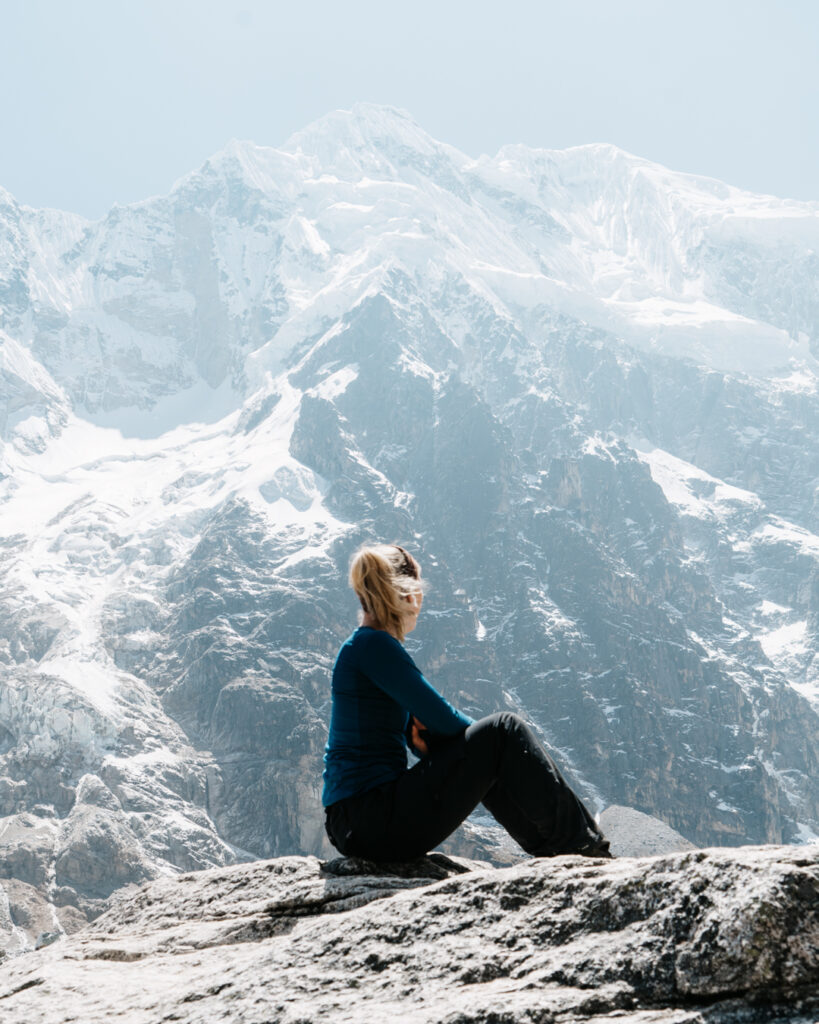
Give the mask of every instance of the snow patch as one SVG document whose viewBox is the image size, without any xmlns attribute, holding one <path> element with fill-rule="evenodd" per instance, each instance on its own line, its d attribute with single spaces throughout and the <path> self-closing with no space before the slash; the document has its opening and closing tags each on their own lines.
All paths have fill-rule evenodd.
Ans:
<svg viewBox="0 0 819 1024">
<path fill-rule="evenodd" d="M 805 651 L 805 638 L 807 622 L 804 620 L 799 622 L 784 625 L 768 633 L 760 635 L 758 639 L 767 656 L 774 662 L 785 657 L 793 657 L 797 654 Z"/>
</svg>

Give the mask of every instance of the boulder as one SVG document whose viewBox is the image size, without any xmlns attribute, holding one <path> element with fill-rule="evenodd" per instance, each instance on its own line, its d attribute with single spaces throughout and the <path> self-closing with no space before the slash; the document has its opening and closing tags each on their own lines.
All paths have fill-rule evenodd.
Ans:
<svg viewBox="0 0 819 1024">
<path fill-rule="evenodd" d="M 626 806 L 612 805 L 602 812 L 599 818 L 599 825 L 609 841 L 611 850 L 615 856 L 643 856 L 657 854 L 679 852 L 696 849 L 695 845 L 670 826 L 656 817 Z"/>
</svg>

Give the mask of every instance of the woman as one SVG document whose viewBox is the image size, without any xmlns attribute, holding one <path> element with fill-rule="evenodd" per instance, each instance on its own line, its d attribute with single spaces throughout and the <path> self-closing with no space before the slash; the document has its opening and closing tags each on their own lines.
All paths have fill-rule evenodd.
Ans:
<svg viewBox="0 0 819 1024">
<path fill-rule="evenodd" d="M 475 721 L 452 707 L 424 677 L 402 645 L 405 635 L 415 628 L 425 589 L 417 561 L 401 546 L 382 545 L 361 547 L 352 560 L 349 580 L 362 605 L 361 624 L 340 648 L 333 670 L 331 724 L 325 755 L 323 802 L 328 836 L 340 853 L 380 861 L 407 861 L 421 856 L 442 842 L 481 802 L 528 854 L 538 857 L 573 853 L 610 858 L 609 844 L 530 729 L 518 716 L 504 711 Z M 407 745 L 421 758 L 412 768 L 407 769 Z"/>
</svg>

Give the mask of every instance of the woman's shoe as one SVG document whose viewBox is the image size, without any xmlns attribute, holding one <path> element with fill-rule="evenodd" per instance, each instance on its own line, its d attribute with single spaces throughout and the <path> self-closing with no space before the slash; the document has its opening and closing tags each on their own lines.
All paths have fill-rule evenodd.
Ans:
<svg viewBox="0 0 819 1024">
<path fill-rule="evenodd" d="M 575 852 L 583 856 L 600 858 L 605 859 L 614 859 L 614 855 L 611 852 L 609 846 L 609 840 L 603 839 L 601 841 L 589 844 L 581 848 Z"/>
</svg>

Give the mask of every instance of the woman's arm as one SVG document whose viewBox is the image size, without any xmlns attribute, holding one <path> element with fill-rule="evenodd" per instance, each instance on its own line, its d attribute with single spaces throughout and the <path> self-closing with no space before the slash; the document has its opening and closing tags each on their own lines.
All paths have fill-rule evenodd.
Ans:
<svg viewBox="0 0 819 1024">
<path fill-rule="evenodd" d="M 413 716 L 433 735 L 450 736 L 457 735 L 474 721 L 456 709 L 428 682 L 400 643 L 384 630 L 373 630 L 368 636 L 363 651 L 361 668 L 376 685 L 394 699 Z"/>
</svg>

